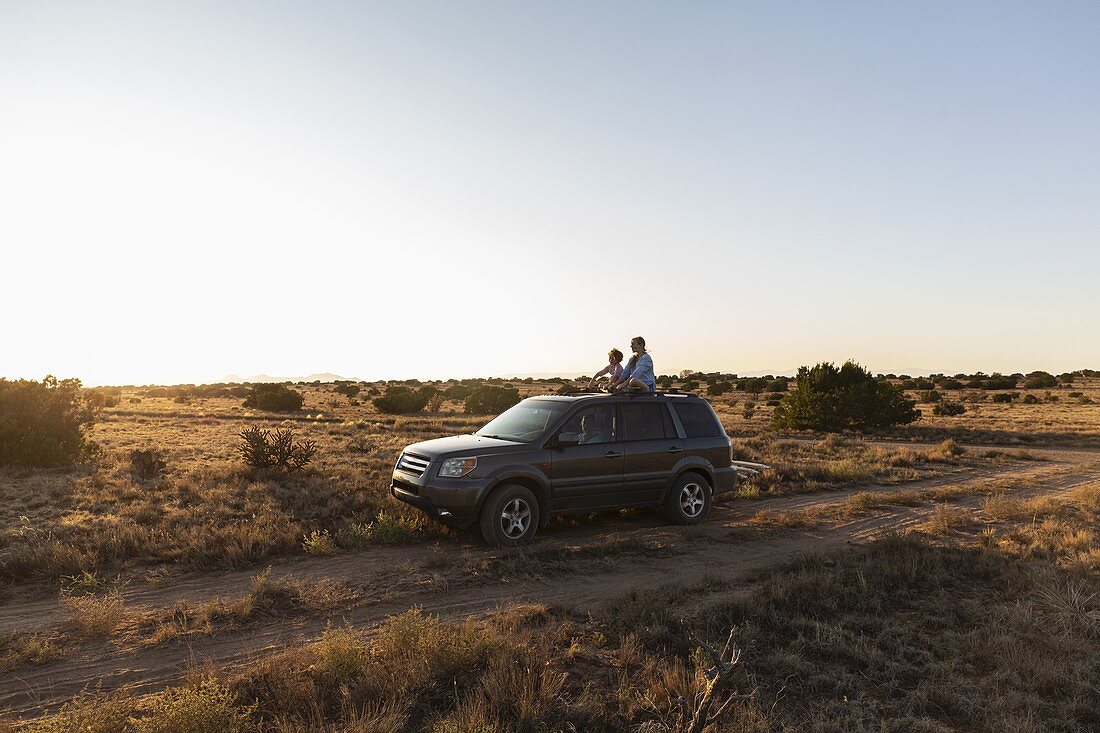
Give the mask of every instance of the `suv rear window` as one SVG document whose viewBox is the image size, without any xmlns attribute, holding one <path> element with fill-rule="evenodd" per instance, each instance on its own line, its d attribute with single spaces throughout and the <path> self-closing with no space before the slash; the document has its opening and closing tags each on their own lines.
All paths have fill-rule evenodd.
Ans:
<svg viewBox="0 0 1100 733">
<path fill-rule="evenodd" d="M 625 428 L 625 436 L 628 441 L 659 439 L 676 436 L 672 425 L 666 406 L 656 403 L 647 403 L 632 402 L 622 404 L 622 409 Z"/>
<path fill-rule="evenodd" d="M 672 404 L 684 428 L 687 438 L 694 438 L 719 436 L 722 431 L 712 412 L 707 405 L 697 402 L 691 402 L 684 400 L 674 400 Z"/>
</svg>

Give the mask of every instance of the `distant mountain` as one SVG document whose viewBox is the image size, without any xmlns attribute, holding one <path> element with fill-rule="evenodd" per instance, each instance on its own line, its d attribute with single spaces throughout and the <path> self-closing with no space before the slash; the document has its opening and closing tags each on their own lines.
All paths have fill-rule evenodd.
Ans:
<svg viewBox="0 0 1100 733">
<path fill-rule="evenodd" d="M 295 382 L 310 382 L 363 381 L 354 377 L 345 377 L 331 373 L 317 373 L 306 376 L 277 377 L 265 374 L 242 377 L 232 374 L 226 376 L 220 381 L 224 383 L 272 383 Z"/>
</svg>

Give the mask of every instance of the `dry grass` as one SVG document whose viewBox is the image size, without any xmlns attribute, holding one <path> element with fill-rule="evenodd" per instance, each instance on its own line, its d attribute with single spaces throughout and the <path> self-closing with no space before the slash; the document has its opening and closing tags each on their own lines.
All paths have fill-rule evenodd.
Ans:
<svg viewBox="0 0 1100 733">
<path fill-rule="evenodd" d="M 0 672 L 6 672 L 30 665 L 40 665 L 56 660 L 63 655 L 57 640 L 47 633 L 29 633 L 27 634 L 15 634 L 0 638 Z"/>
<path fill-rule="evenodd" d="M 66 630 L 78 638 L 89 639 L 103 638 L 109 636 L 127 620 L 128 616 L 121 594 L 116 590 L 100 596 L 94 595 L 73 595 L 66 593 L 61 594 L 59 601 L 60 605 L 69 615 L 64 625 Z"/>
<path fill-rule="evenodd" d="M 1022 553 L 1009 544 L 983 548 L 954 532 L 949 547 L 926 535 L 886 539 L 827 555 L 808 554 L 780 568 L 762 571 L 736 587 L 710 585 L 643 588 L 610 600 L 588 617 L 542 606 L 509 607 L 484 620 L 447 623 L 416 610 L 394 616 L 375 630 L 333 626 L 317 641 L 264 658 L 219 682 L 209 676 L 151 700 L 112 700 L 104 709 L 119 727 L 87 727 L 129 733 L 172 731 L 441 731 L 682 731 L 683 701 L 701 690 L 707 664 L 683 633 L 680 618 L 708 639 L 724 638 L 731 627 L 747 655 L 732 688 L 755 695 L 731 707 L 718 731 L 1003 730 L 1095 730 L 1100 723 L 1094 685 L 1100 671 L 1100 580 L 1064 564 L 1054 554 Z M 1092 491 L 1055 510 L 1063 538 L 1093 528 L 1097 509 Z M 85 724 L 93 708 L 87 700 L 40 724 L 43 731 L 81 730 L 57 722 Z M 1088 543 L 1059 544 L 1062 554 L 1100 546 L 1093 534 Z"/>
<path fill-rule="evenodd" d="M 253 577 L 248 593 L 235 598 L 215 598 L 195 606 L 183 600 L 178 601 L 169 613 L 147 615 L 141 625 L 142 643 L 148 647 L 194 635 L 209 635 L 221 630 L 239 628 L 261 620 L 296 613 L 317 612 L 350 605 L 357 600 L 358 594 L 344 584 L 327 578 L 304 580 L 289 576 L 273 577 L 269 569 Z"/>
<path fill-rule="evenodd" d="M 304 385 L 305 409 L 292 415 L 254 412 L 227 398 L 199 398 L 183 404 L 122 389 L 120 406 L 106 409 L 91 436 L 104 450 L 96 463 L 64 470 L 0 471 L 0 583 L 8 585 L 93 572 L 101 576 L 133 564 L 184 566 L 195 568 L 252 567 L 278 556 L 363 548 L 371 544 L 416 542 L 448 535 L 449 531 L 388 496 L 389 476 L 401 448 L 410 442 L 473 431 L 487 418 L 460 414 L 461 403 L 444 401 L 439 412 L 397 417 L 378 414 L 366 398 L 354 404 L 325 385 Z M 957 441 L 976 440 L 1043 444 L 1065 435 L 1076 442 L 1100 433 L 1100 405 L 1071 400 L 1030 405 L 980 405 L 980 413 L 960 418 L 926 418 L 906 436 L 922 440 L 938 436 L 939 445 L 868 446 L 856 436 L 827 436 L 815 442 L 780 440 L 766 427 L 770 409 L 761 399 L 752 419 L 742 417 L 745 395 L 734 392 L 712 400 L 744 458 L 769 462 L 775 469 L 740 488 L 743 497 L 861 483 L 899 483 L 994 461 L 1022 459 L 1012 452 L 959 453 Z M 303 439 L 316 441 L 319 454 L 308 470 L 291 477 L 260 476 L 245 470 L 234 452 L 237 432 L 250 425 L 294 427 Z M 162 479 L 150 485 L 136 485 L 130 477 L 130 450 L 160 449 L 168 465 Z M 512 382 L 524 396 L 556 391 L 557 384 Z M 1100 402 L 1100 381 L 1077 384 L 1073 389 Z"/>
</svg>

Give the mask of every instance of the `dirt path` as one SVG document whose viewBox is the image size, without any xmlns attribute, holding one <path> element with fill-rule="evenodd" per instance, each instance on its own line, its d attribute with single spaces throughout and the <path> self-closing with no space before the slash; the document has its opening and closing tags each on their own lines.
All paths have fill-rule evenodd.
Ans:
<svg viewBox="0 0 1100 733">
<path fill-rule="evenodd" d="M 975 489 L 991 480 L 1011 479 L 1013 496 L 1062 495 L 1082 485 L 1100 481 L 1100 455 L 1050 451 L 1053 461 L 999 466 L 897 485 L 868 487 L 768 499 L 720 502 L 706 524 L 692 528 L 669 527 L 656 514 L 554 527 L 540 538 L 534 553 L 636 539 L 659 545 L 655 550 L 629 551 L 543 577 L 472 574 L 469 568 L 518 554 L 462 542 L 375 549 L 340 556 L 273 563 L 273 575 L 291 573 L 298 578 L 327 578 L 344 582 L 360 591 L 359 601 L 334 611 L 273 618 L 244 629 L 191 638 L 189 642 L 143 648 L 127 637 L 89 646 L 63 660 L 6 674 L 0 680 L 0 709 L 22 718 L 40 714 L 88 688 L 149 693 L 179 680 L 189 667 L 210 661 L 220 666 L 237 666 L 291 643 L 317 637 L 330 622 L 367 626 L 415 606 L 447 619 L 482 614 L 511 603 L 540 602 L 587 612 L 634 587 L 686 583 L 711 578 L 734 582 L 747 572 L 774 564 L 808 550 L 822 551 L 904 529 L 927 519 L 933 506 L 897 507 L 856 516 L 834 527 L 807 533 L 778 531 L 746 532 L 746 521 L 761 509 L 790 510 L 840 503 L 858 491 L 896 491 L 972 485 Z M 255 570 L 188 575 L 165 587 L 132 584 L 123 591 L 128 609 L 166 609 L 182 598 L 194 605 L 217 596 L 228 597 L 246 593 Z M 65 618 L 55 598 L 0 606 L 0 633 L 46 629 Z M 958 506 L 978 506 L 981 497 L 973 496 L 954 502 Z"/>
</svg>

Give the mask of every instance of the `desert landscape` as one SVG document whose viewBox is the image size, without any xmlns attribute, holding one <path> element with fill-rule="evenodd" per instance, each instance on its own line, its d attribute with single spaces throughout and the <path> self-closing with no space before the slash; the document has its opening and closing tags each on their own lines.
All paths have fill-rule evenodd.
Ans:
<svg viewBox="0 0 1100 733">
<path fill-rule="evenodd" d="M 491 549 L 473 532 L 446 528 L 389 496 L 389 478 L 402 447 L 415 441 L 475 431 L 492 417 L 466 411 L 468 395 L 485 385 L 530 396 L 581 389 L 586 379 L 287 384 L 303 398 L 300 409 L 269 411 L 248 406 L 257 385 L 98 388 L 80 393 L 95 409 L 89 457 L 55 468 L 0 469 L 0 703 L 7 731 L 687 731 L 707 688 L 713 653 L 729 641 L 741 654 L 720 694 L 725 704 L 713 730 L 928 730 L 1093 730 L 1100 724 L 1096 682 L 1100 673 L 1100 375 L 1085 370 L 1056 378 L 1014 375 L 1011 387 L 981 375 L 923 378 L 882 376 L 919 405 L 921 419 L 892 429 L 827 433 L 775 428 L 771 415 L 796 380 L 688 373 L 661 377 L 661 388 L 707 395 L 731 438 L 735 456 L 771 467 L 716 500 L 712 516 L 699 527 L 672 526 L 655 510 L 557 517 L 529 548 Z M 312 458 L 297 471 L 257 470 L 242 459 L 243 430 L 291 430 L 295 442 L 312 444 Z M 415 412 L 387 415 L 374 402 L 418 389 L 432 396 Z M 943 403 L 964 405 L 961 415 L 932 414 Z"/>
<path fill-rule="evenodd" d="M 1100 2 L 539 2 L 530 0 L 74 2 L 3 0 L 0 20 L 0 733 L 1100 733 L 1100 341 L 1092 330 L 1100 319 Z"/>
</svg>

